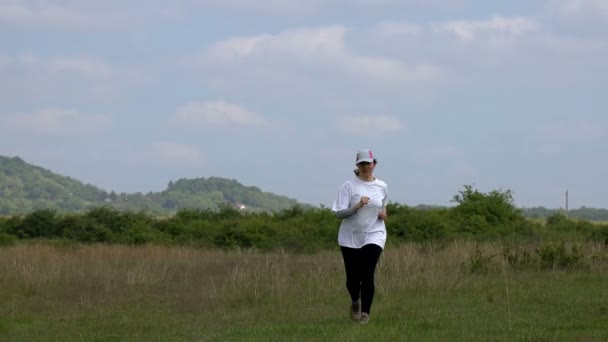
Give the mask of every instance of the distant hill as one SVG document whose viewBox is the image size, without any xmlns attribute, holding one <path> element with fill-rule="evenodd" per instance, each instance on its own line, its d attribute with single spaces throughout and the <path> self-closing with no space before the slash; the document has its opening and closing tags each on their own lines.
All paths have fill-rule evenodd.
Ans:
<svg viewBox="0 0 608 342">
<path fill-rule="evenodd" d="M 554 214 L 558 213 L 562 213 L 568 216 L 568 217 L 582 219 L 592 221 L 608 221 L 608 210 L 606 209 L 589 208 L 584 206 L 577 209 L 571 209 L 566 213 L 564 209 L 549 209 L 542 207 L 523 208 L 524 215 L 529 218 L 546 218 Z"/>
<path fill-rule="evenodd" d="M 551 209 L 543 207 L 526 207 L 520 208 L 524 217 L 531 219 L 544 219 L 555 214 L 561 213 L 571 218 L 580 219 L 591 221 L 608 221 L 608 210 L 604 209 L 590 208 L 583 206 L 577 209 L 571 209 L 566 213 L 564 209 Z M 446 206 L 437 206 L 420 204 L 412 208 L 419 210 L 440 210 L 450 208 Z"/>
<path fill-rule="evenodd" d="M 68 211 L 74 211 L 86 209 L 103 202 L 107 196 L 106 192 L 94 186 L 84 184 L 77 180 L 55 174 L 43 168 L 28 164 L 19 157 L 9 158 L 0 156 L 0 214 L 4 215 L 8 214 L 28 212 L 34 210 L 50 208 L 62 209 Z"/>
<path fill-rule="evenodd" d="M 169 214 L 183 208 L 214 209 L 222 205 L 229 205 L 253 211 L 277 211 L 293 207 L 295 205 L 308 206 L 290 198 L 262 191 L 254 186 L 244 186 L 237 181 L 218 177 L 185 179 L 170 182 L 166 190 L 144 194 L 138 193 L 133 194 L 108 192 L 93 185 L 85 184 L 78 180 L 53 173 L 48 170 L 28 163 L 18 157 L 11 158 L 0 156 L 0 215 L 9 215 L 43 209 L 54 209 L 65 212 L 83 211 L 97 206 L 106 205 L 120 210 L 145 211 L 156 214 Z"/>
</svg>

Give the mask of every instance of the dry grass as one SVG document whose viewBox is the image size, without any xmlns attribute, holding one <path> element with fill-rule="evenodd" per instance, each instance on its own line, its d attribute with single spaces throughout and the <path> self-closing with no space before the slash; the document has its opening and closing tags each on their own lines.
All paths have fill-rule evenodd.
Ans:
<svg viewBox="0 0 608 342">
<path fill-rule="evenodd" d="M 234 321 L 244 324 L 269 308 L 276 310 L 271 318 L 281 317 L 286 322 L 303 322 L 324 317 L 336 319 L 335 304 L 347 298 L 344 282 L 343 265 L 338 249 L 309 255 L 239 251 L 228 252 L 178 247 L 145 246 L 139 247 L 100 245 L 88 246 L 35 244 L 0 248 L 0 318 L 32 317 L 70 321 L 91 314 L 107 318 L 116 312 L 174 313 L 180 317 L 210 317 L 230 327 Z M 519 296 L 519 316 L 523 316 L 522 301 L 543 298 L 539 272 L 553 272 L 511 267 L 503 255 L 504 246 L 493 243 L 456 242 L 448 244 L 409 244 L 388 247 L 380 260 L 377 273 L 377 291 L 380 299 L 390 297 L 427 298 L 418 304 L 407 301 L 412 306 L 409 315 L 416 315 L 416 310 L 427 310 L 429 300 L 439 306 L 460 296 L 466 305 L 474 305 L 478 293 L 482 293 L 488 305 L 504 305 L 509 327 L 523 322 L 511 321 L 511 296 Z M 587 267 L 580 272 L 591 276 L 600 276 L 608 271 L 608 246 L 590 243 L 582 247 Z M 471 262 L 481 255 L 487 264 L 482 279 L 471 270 Z M 401 314 L 404 301 L 382 304 L 386 313 Z M 513 290 L 515 273 L 520 284 L 530 279 L 532 294 L 522 285 Z M 432 311 L 426 315 L 447 315 L 452 313 L 444 311 Z M 535 245 L 517 247 L 533 252 Z M 479 317 L 473 311 L 470 317 Z M 168 325 L 164 317 L 161 322 Z"/>
<path fill-rule="evenodd" d="M 20 245 L 0 249 L 0 286 L 13 293 L 12 303 L 26 302 L 36 306 L 38 310 L 56 311 L 56 305 L 60 304 L 64 313 L 90 309 L 113 308 L 119 305 L 160 305 L 182 311 L 210 310 L 229 307 L 243 301 L 256 304 L 263 298 L 272 298 L 280 303 L 295 292 L 301 290 L 304 284 L 324 284 L 317 279 L 324 278 L 333 279 L 341 270 L 341 260 L 333 253 L 322 253 L 312 256 L 281 253 L 263 254 L 252 252 L 234 252 L 153 246 L 135 247 L 101 245 L 60 247 L 41 244 L 37 245 Z M 307 288 L 311 296 L 313 292 L 325 289 L 321 285 Z M 35 297 L 35 302 L 24 299 Z"/>
<path fill-rule="evenodd" d="M 40 305 L 51 304 L 57 301 L 74 308 L 109 305 L 136 300 L 143 292 L 162 295 L 163 299 L 171 298 L 174 307 L 184 310 L 227 305 L 227 301 L 243 300 L 255 303 L 269 296 L 279 301 L 305 289 L 316 299 L 321 291 L 330 293 L 343 287 L 343 265 L 338 251 L 322 252 L 312 255 L 297 255 L 279 252 L 265 254 L 247 251 L 226 252 L 215 250 L 153 246 L 135 247 L 102 245 L 88 246 L 55 246 L 40 244 L 12 246 L 0 249 L 0 285 L 18 290 L 22 295 L 42 294 Z M 477 251 L 488 257 L 488 267 L 500 275 L 505 264 L 500 244 L 465 242 L 458 242 L 445 245 L 408 244 L 387 248 L 380 261 L 377 272 L 379 291 L 402 288 L 450 289 L 456 287 L 470 274 L 468 266 Z M 606 268 L 607 246 L 589 243 L 582 248 L 587 260 L 595 259 L 593 266 L 599 272 Z M 529 250 L 533 253 L 534 246 L 524 246 Z"/>
</svg>

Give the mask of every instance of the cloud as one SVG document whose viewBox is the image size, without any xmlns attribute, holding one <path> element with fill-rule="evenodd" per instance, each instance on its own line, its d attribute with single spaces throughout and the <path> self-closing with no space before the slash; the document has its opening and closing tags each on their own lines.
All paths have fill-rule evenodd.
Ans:
<svg viewBox="0 0 608 342">
<path fill-rule="evenodd" d="M 287 1 L 283 0 L 261 0 L 257 1 L 243 0 L 192 0 L 192 4 L 205 8 L 218 8 L 242 11 L 254 11 L 268 13 L 297 15 L 317 13 L 321 11 L 325 11 L 338 10 L 342 11 L 349 10 L 366 10 L 382 8 L 415 7 L 434 7 L 441 6 L 442 8 L 460 4 L 463 0 L 453 0 L 449 1 L 445 0 L 291 0 Z"/>
<path fill-rule="evenodd" d="M 106 115 L 84 115 L 76 110 L 62 109 L 45 109 L 33 113 L 8 115 L 6 118 L 0 118 L 3 127 L 13 130 L 21 132 L 52 134 L 62 134 L 66 133 L 75 134 L 79 134 L 88 133 L 108 128 L 112 125 L 112 118 Z"/>
<path fill-rule="evenodd" d="M 489 34 L 504 34 L 512 36 L 517 36 L 536 31 L 540 28 L 539 23 L 529 18 L 521 17 L 514 17 L 508 18 L 500 16 L 495 16 L 487 20 L 469 21 L 459 20 L 461 21 L 450 21 L 434 25 L 437 32 L 448 32 L 453 34 L 463 41 L 471 41 L 480 35 Z"/>
<path fill-rule="evenodd" d="M 281 32 L 277 34 L 266 34 L 257 36 L 245 37 L 238 37 L 219 42 L 211 47 L 205 54 L 205 59 L 212 62 L 227 63 L 249 58 L 255 58 L 281 55 L 294 57 L 301 56 L 301 59 L 308 59 L 312 57 L 335 56 L 341 55 L 344 51 L 344 36 L 346 32 L 346 28 L 342 26 L 332 26 L 328 27 L 290 30 Z"/>
<path fill-rule="evenodd" d="M 409 22 L 390 22 L 389 26 L 377 26 L 367 34 L 365 42 L 369 49 L 385 51 L 391 59 L 405 61 L 409 64 L 416 64 L 423 60 L 436 67 L 441 73 L 437 83 L 452 85 L 473 84 L 481 82 L 487 83 L 516 84 L 520 83 L 553 86 L 569 85 L 596 82 L 601 82 L 599 76 L 605 65 L 602 61 L 608 57 L 608 44 L 605 39 L 599 39 L 589 36 L 564 34 L 551 23 L 543 21 L 544 17 L 502 16 L 493 16 L 480 20 L 455 20 L 432 22 L 411 28 Z"/>
<path fill-rule="evenodd" d="M 77 31 L 86 31 L 103 29 L 108 30 L 114 30 L 156 20 L 173 20 L 181 17 L 186 11 L 186 7 L 180 7 L 181 3 L 168 3 L 163 0 L 131 1 L 127 2 L 117 0 L 93 1 L 57 0 L 51 2 L 35 0 L 22 0 L 18 1 L 10 1 L 0 4 L 0 25 L 57 29 Z"/>
<path fill-rule="evenodd" d="M 580 17 L 608 17 L 608 2 L 604 0 L 550 0 L 548 3 L 548 8 L 550 12 L 558 16 L 567 18 Z"/>
<path fill-rule="evenodd" d="M 293 13 L 309 12 L 323 7 L 323 3 L 328 1 L 316 0 L 292 0 L 288 1 L 282 0 L 263 0 L 259 1 L 239 0 L 192 0 L 192 4 L 204 8 L 218 8 L 231 10 L 250 11 L 255 11 L 271 13 Z"/>
<path fill-rule="evenodd" d="M 46 26 L 68 28 L 88 28 L 94 25 L 95 21 L 93 18 L 83 13 L 78 12 L 68 8 L 43 3 L 26 5 L 27 4 L 13 2 L 0 4 L 0 23 L 17 25 L 22 26 Z"/>
<path fill-rule="evenodd" d="M 111 64 L 97 57 L 85 56 L 57 56 L 43 57 L 31 54 L 13 55 L 0 55 L 0 98 L 4 101 L 26 101 L 44 106 L 50 101 L 56 102 L 60 99 L 68 98 L 69 100 L 114 99 L 124 95 L 123 89 L 134 84 L 141 85 L 149 80 L 149 76 L 139 69 L 141 67 L 127 67 Z"/>
<path fill-rule="evenodd" d="M 371 136 L 402 131 L 404 127 L 403 123 L 396 117 L 385 115 L 378 115 L 374 116 L 370 115 L 361 115 L 357 116 L 343 117 L 338 120 L 337 124 L 338 128 L 348 134 L 357 135 L 366 135 Z"/>
<path fill-rule="evenodd" d="M 409 83 L 424 82 L 436 79 L 440 73 L 437 67 L 429 63 L 419 63 L 407 65 L 397 59 L 361 54 L 349 49 L 346 42 L 347 29 L 342 26 L 332 26 L 328 27 L 296 29 L 273 34 L 234 38 L 219 42 L 205 50 L 199 61 L 220 82 L 227 82 L 226 76 L 234 73 L 235 81 L 241 82 L 244 75 L 262 83 L 268 83 L 269 79 L 283 83 L 295 84 L 309 80 L 317 82 L 319 77 L 363 83 L 368 81 L 380 84 L 384 82 Z"/>
<path fill-rule="evenodd" d="M 423 26 L 407 22 L 389 21 L 385 21 L 380 23 L 376 26 L 375 30 L 379 35 L 386 36 L 412 35 L 418 35 L 424 32 L 425 28 Z"/>
<path fill-rule="evenodd" d="M 580 39 L 587 39 L 594 37 L 599 40 L 606 41 L 608 34 L 608 2 L 604 0 L 550 0 L 547 4 L 545 15 L 554 27 L 561 32 L 567 32 L 569 37 L 577 37 Z"/>
<path fill-rule="evenodd" d="M 200 125 L 203 126 L 207 125 L 230 126 L 257 126 L 262 125 L 266 122 L 262 116 L 239 105 L 220 101 L 213 101 L 211 102 L 195 102 L 184 105 L 178 108 L 174 117 L 179 123 Z"/>
<path fill-rule="evenodd" d="M 0 70 L 4 70 L 7 73 L 17 73 L 22 76 L 27 75 L 37 76 L 44 75 L 45 77 L 56 76 L 73 76 L 91 80 L 106 80 L 118 77 L 136 79 L 137 73 L 124 70 L 118 72 L 117 68 L 97 58 L 85 56 L 60 56 L 43 58 L 32 54 L 25 54 L 18 56 L 0 55 Z"/>
<path fill-rule="evenodd" d="M 205 160 L 203 153 L 193 146 L 185 144 L 173 142 L 168 142 L 164 141 L 162 142 L 157 142 L 152 144 L 152 148 L 154 155 L 160 157 L 160 159 L 166 162 L 200 162 Z"/>
<path fill-rule="evenodd" d="M 24 67 L 49 74 L 70 74 L 86 78 L 95 79 L 107 79 L 114 76 L 114 72 L 110 65 L 98 59 L 87 57 L 56 57 L 45 59 L 30 55 L 25 55 L 16 59 L 15 63 Z"/>
<path fill-rule="evenodd" d="M 183 0 L 171 2 L 164 0 L 136 0 L 126 1 L 116 0 L 94 1 L 62 0 L 45 1 L 37 0 L 5 0 L 0 6 L 0 25 L 9 25 L 19 27 L 38 27 L 69 30 L 86 30 L 99 29 L 112 30 L 154 21 L 179 20 L 186 17 L 218 10 L 224 13 L 254 12 L 270 15 L 302 16 L 333 11 L 363 11 L 405 8 L 439 7 L 443 9 L 462 5 L 463 0 L 288 0 L 261 0 L 257 1 L 245 0 Z"/>
</svg>

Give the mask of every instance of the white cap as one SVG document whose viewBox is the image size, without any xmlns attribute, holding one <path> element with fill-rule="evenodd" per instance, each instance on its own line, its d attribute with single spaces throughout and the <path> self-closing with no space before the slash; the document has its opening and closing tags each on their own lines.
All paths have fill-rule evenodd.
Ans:
<svg viewBox="0 0 608 342">
<path fill-rule="evenodd" d="M 375 158 L 372 151 L 370 150 L 361 150 L 357 153 L 356 158 L 356 164 L 360 163 L 361 162 L 367 162 L 371 163 L 373 162 Z"/>
</svg>

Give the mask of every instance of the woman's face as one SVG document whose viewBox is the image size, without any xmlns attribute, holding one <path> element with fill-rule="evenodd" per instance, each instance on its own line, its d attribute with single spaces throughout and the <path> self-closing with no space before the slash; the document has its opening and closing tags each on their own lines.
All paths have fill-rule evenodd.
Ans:
<svg viewBox="0 0 608 342">
<path fill-rule="evenodd" d="M 365 162 L 361 162 L 357 164 L 357 167 L 360 175 L 365 176 L 371 176 L 375 167 L 375 163 Z"/>
</svg>

